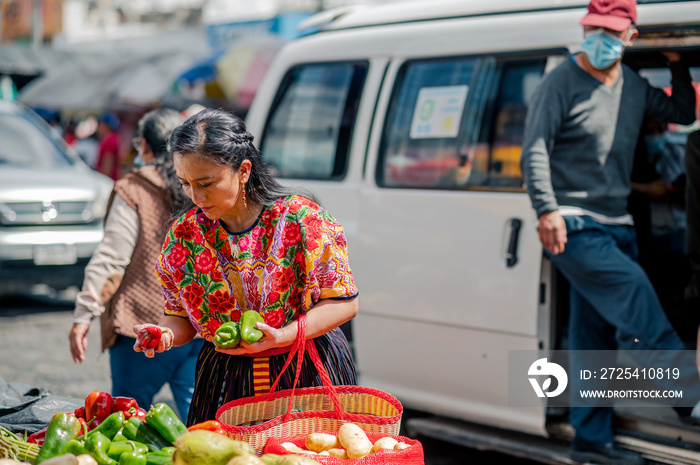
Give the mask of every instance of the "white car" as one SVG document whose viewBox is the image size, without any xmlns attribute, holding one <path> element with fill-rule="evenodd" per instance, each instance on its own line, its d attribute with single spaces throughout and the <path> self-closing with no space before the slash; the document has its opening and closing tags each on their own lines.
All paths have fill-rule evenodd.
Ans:
<svg viewBox="0 0 700 465">
<path fill-rule="evenodd" d="M 81 285 L 85 266 L 103 235 L 102 222 L 113 183 L 111 179 L 91 169 L 64 143 L 59 134 L 31 110 L 16 103 L 0 101 L 0 295 L 27 292 L 34 284 L 45 284 L 55 289 Z"/>
</svg>

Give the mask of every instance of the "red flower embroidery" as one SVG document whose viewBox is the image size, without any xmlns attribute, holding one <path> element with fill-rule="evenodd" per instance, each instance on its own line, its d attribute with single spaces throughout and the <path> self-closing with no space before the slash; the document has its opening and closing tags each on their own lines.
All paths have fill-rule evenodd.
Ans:
<svg viewBox="0 0 700 465">
<path fill-rule="evenodd" d="M 179 239 L 183 239 L 186 241 L 191 241 L 195 236 L 195 229 L 192 223 L 188 222 L 182 222 L 175 227 L 174 232 L 175 237 Z"/>
<path fill-rule="evenodd" d="M 185 287 L 185 292 L 184 290 L 183 296 L 189 308 L 194 311 L 195 310 L 199 311 L 199 307 L 200 307 L 203 301 L 204 289 L 199 283 L 193 282 L 193 283 Z"/>
<path fill-rule="evenodd" d="M 194 267 L 197 272 L 207 274 L 213 269 L 216 262 L 215 258 L 210 254 L 206 252 L 203 252 L 195 257 L 195 262 Z"/>
<path fill-rule="evenodd" d="M 301 290 L 297 288 L 293 288 L 291 292 L 290 291 L 290 296 L 288 300 L 289 306 L 296 311 L 301 308 L 302 299 L 302 295 Z"/>
<path fill-rule="evenodd" d="M 275 328 L 280 328 L 284 322 L 285 316 L 284 312 L 282 308 L 268 312 L 263 315 L 266 324 Z"/>
<path fill-rule="evenodd" d="M 284 246 L 291 246 L 296 244 L 301 241 L 300 224 L 292 223 L 287 225 L 283 232 L 282 237 L 282 242 Z"/>
<path fill-rule="evenodd" d="M 273 304 L 279 300 L 280 296 L 279 292 L 273 291 L 272 291 L 267 294 L 267 304 L 268 306 Z"/>
<path fill-rule="evenodd" d="M 209 243 L 214 244 L 217 242 L 217 238 L 219 237 L 218 231 L 214 229 L 210 230 L 208 230 L 205 234 L 205 238 Z"/>
<path fill-rule="evenodd" d="M 271 289 L 281 294 L 286 290 L 289 289 L 294 282 L 294 271 L 290 268 L 281 268 L 273 275 L 273 279 Z"/>
<path fill-rule="evenodd" d="M 221 270 L 215 267 L 212 271 L 210 276 L 212 281 L 217 282 L 223 282 L 224 278 Z"/>
<path fill-rule="evenodd" d="M 262 241 L 258 239 L 253 238 L 250 242 L 250 252 L 253 256 L 257 256 L 262 250 Z"/>
<path fill-rule="evenodd" d="M 180 269 L 178 267 L 173 274 L 173 280 L 177 286 L 178 285 L 179 285 L 182 280 L 184 276 L 184 272 Z"/>
<path fill-rule="evenodd" d="M 294 199 L 289 202 L 289 212 L 291 213 L 295 213 L 299 211 L 302 207 L 302 205 L 300 201 L 296 199 Z"/>
<path fill-rule="evenodd" d="M 237 244 L 239 248 L 240 251 L 243 252 L 247 251 L 249 246 L 250 240 L 248 236 L 245 236 L 239 239 Z"/>
<path fill-rule="evenodd" d="M 305 256 L 303 252 L 304 251 L 298 250 L 295 255 L 295 260 L 299 265 L 304 266 L 305 264 Z"/>
<path fill-rule="evenodd" d="M 304 219 L 305 224 L 307 225 L 306 230 L 306 237 L 307 241 L 319 239 L 322 235 L 323 221 L 316 217 L 309 216 L 309 217 Z"/>
<path fill-rule="evenodd" d="M 241 314 L 240 310 L 234 310 L 234 311 L 230 313 L 231 322 L 232 321 L 240 321 L 241 315 Z"/>
<path fill-rule="evenodd" d="M 168 259 L 168 263 L 175 268 L 179 268 L 185 264 L 190 253 L 188 249 L 179 243 L 174 245 L 169 254 Z"/>
<path fill-rule="evenodd" d="M 209 296 L 209 307 L 211 312 L 221 313 L 223 314 L 230 313 L 230 310 L 235 307 L 235 301 L 227 290 L 218 290 Z"/>
</svg>

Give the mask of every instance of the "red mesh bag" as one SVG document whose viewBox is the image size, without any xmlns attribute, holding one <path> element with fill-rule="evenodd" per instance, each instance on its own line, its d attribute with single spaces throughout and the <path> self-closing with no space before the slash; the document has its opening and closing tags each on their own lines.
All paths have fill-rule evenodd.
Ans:
<svg viewBox="0 0 700 465">
<path fill-rule="evenodd" d="M 395 397 L 378 389 L 360 386 L 333 386 L 313 342 L 305 340 L 305 315 L 300 315 L 298 322 L 298 335 L 281 373 L 283 373 L 297 354 L 297 369 L 293 388 L 275 392 L 279 379 L 275 380 L 268 394 L 243 398 L 228 402 L 218 409 L 216 417 L 230 438 L 249 442 L 260 456 L 269 437 L 284 438 L 316 432 L 337 432 L 343 423 L 352 422 L 367 432 L 374 432 L 386 435 L 398 435 L 403 407 Z M 296 389 L 305 349 L 319 372 L 323 386 Z"/>
<path fill-rule="evenodd" d="M 401 436 L 391 435 L 373 432 L 366 433 L 372 444 L 381 437 L 389 436 L 399 441 L 410 445 L 410 447 L 402 450 L 381 450 L 369 454 L 361 458 L 353 459 L 344 459 L 333 457 L 313 455 L 303 455 L 311 458 L 324 465 L 377 465 L 381 464 L 404 465 L 424 465 L 424 452 L 421 443 L 416 440 Z M 272 437 L 268 439 L 264 449 L 264 453 L 269 454 L 288 455 L 293 453 L 287 451 L 281 444 L 288 441 L 305 450 L 305 441 L 306 435 L 298 435 L 287 438 L 278 438 Z M 333 432 L 330 434 L 335 434 L 338 432 Z"/>
</svg>

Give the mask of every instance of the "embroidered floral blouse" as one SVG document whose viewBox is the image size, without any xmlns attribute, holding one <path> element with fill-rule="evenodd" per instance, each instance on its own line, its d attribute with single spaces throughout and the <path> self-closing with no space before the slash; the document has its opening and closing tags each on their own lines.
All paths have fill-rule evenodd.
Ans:
<svg viewBox="0 0 700 465">
<path fill-rule="evenodd" d="M 210 220 L 198 209 L 193 209 L 178 219 L 170 228 L 155 269 L 165 297 L 165 314 L 188 318 L 201 337 L 211 341 L 217 328 L 226 321 L 239 321 L 242 313 L 251 309 L 260 312 L 268 325 L 279 328 L 294 320 L 299 312 L 306 312 L 322 299 L 350 299 L 358 294 L 348 261 L 344 230 L 328 212 L 313 202 L 301 196 L 288 196 L 281 199 L 272 206 L 265 206 L 255 224 L 247 230 L 235 233 L 228 232 L 220 222 Z"/>
</svg>

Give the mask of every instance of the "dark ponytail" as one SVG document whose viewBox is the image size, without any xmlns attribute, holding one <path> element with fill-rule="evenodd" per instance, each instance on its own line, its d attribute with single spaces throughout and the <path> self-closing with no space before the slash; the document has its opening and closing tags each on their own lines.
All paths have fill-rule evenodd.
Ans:
<svg viewBox="0 0 700 465">
<path fill-rule="evenodd" d="M 173 130 L 183 123 L 184 119 L 178 111 L 168 108 L 158 108 L 147 113 L 139 120 L 136 130 L 136 136 L 144 139 L 145 143 L 154 155 L 154 164 L 159 174 L 163 180 L 171 201 L 171 215 L 192 207 L 192 203 L 183 190 L 175 171 L 172 156 L 167 147 L 168 140 Z"/>
</svg>

